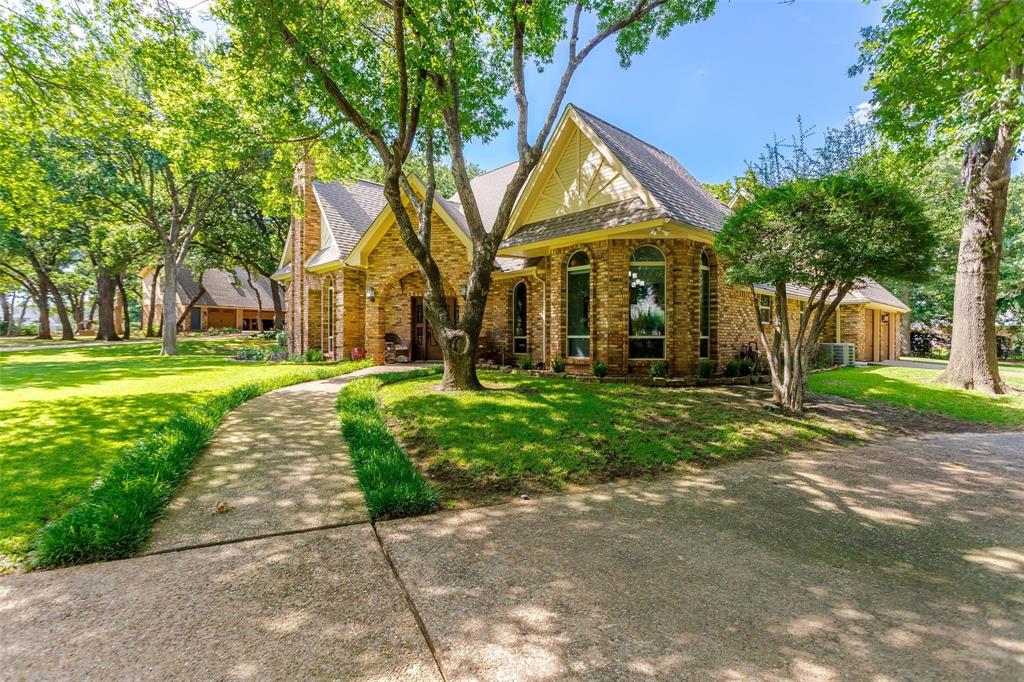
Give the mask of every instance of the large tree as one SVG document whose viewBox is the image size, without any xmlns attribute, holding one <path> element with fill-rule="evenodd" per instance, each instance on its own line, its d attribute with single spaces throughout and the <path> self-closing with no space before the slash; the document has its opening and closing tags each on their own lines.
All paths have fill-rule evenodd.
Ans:
<svg viewBox="0 0 1024 682">
<path fill-rule="evenodd" d="M 796 413 L 803 411 L 807 372 L 825 325 L 846 296 L 864 278 L 895 277 L 912 280 L 927 276 L 935 240 L 920 203 L 907 191 L 893 184 L 840 175 L 811 180 L 793 180 L 759 194 L 754 201 L 739 208 L 727 221 L 714 243 L 725 264 L 728 283 L 749 286 L 755 316 L 758 312 L 758 286 L 769 285 L 774 291 L 771 339 L 760 325 L 760 339 L 768 361 L 776 403 Z M 806 306 L 790 311 L 789 287 L 795 285 L 809 290 Z"/>
<path fill-rule="evenodd" d="M 942 379 L 955 386 L 999 393 L 1007 390 L 999 375 L 996 352 L 996 310 L 1002 239 L 1012 162 L 1020 142 L 1024 123 L 1024 6 L 1020 0 L 976 0 L 960 2 L 945 0 L 894 0 L 885 6 L 881 25 L 864 30 L 859 64 L 852 70 L 867 70 L 867 86 L 873 90 L 874 116 L 882 132 L 905 148 L 937 153 L 954 147 L 963 153 L 962 173 L 964 182 L 963 219 L 954 296 L 951 357 Z"/>
<path fill-rule="evenodd" d="M 514 0 L 499 3 L 476 0 L 364 0 L 355 2 L 298 0 L 220 0 L 217 11 L 229 22 L 231 39 L 252 82 L 280 102 L 290 102 L 293 115 L 306 107 L 313 119 L 304 130 L 327 130 L 335 119 L 357 134 L 350 141 L 372 153 L 383 168 L 384 195 L 395 215 L 402 240 L 417 261 L 426 285 L 425 312 L 444 353 L 443 389 L 480 389 L 474 365 L 496 251 L 506 232 L 514 202 L 543 151 L 576 70 L 599 45 L 613 39 L 623 67 L 647 48 L 652 37 L 666 37 L 673 28 L 709 17 L 716 0 Z M 433 163 L 442 147 L 446 149 L 472 240 L 471 266 L 461 318 L 455 323 L 446 303 L 443 278 L 431 249 L 431 220 L 437 179 Z M 511 90 L 515 104 L 514 120 L 519 164 L 508 185 L 490 231 L 483 225 L 463 147 L 471 138 L 487 138 L 509 124 L 502 102 Z M 562 45 L 564 65 L 553 96 L 541 106 L 540 125 L 531 132 L 527 75 L 528 65 L 548 66 Z M 426 194 L 420 197 L 411 189 L 405 170 L 412 151 L 418 148 L 426 162 Z M 592 34 L 585 36 L 586 26 L 597 24 Z"/>
</svg>

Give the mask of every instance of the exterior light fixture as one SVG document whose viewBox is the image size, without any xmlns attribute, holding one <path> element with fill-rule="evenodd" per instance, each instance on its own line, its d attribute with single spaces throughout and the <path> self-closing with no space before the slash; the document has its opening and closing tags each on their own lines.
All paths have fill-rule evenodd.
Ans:
<svg viewBox="0 0 1024 682">
<path fill-rule="evenodd" d="M 376 292 L 373 286 L 368 286 L 366 289 L 366 298 L 370 301 L 374 301 L 376 296 Z"/>
<path fill-rule="evenodd" d="M 466 284 L 462 284 L 459 289 L 460 295 L 464 298 L 466 297 L 468 289 Z"/>
</svg>

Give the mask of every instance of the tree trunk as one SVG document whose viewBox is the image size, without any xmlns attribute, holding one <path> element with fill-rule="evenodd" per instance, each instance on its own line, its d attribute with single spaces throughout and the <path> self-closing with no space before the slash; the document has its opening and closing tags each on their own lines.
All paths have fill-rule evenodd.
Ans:
<svg viewBox="0 0 1024 682">
<path fill-rule="evenodd" d="M 52 334 L 50 326 L 49 313 L 49 287 L 46 281 L 41 277 L 38 286 L 39 294 L 36 301 L 39 313 L 37 338 L 43 340 L 52 340 Z"/>
<path fill-rule="evenodd" d="M 282 330 L 284 325 L 283 299 L 280 284 L 274 280 L 270 280 L 270 286 L 274 309 L 274 329 L 278 331 Z"/>
<path fill-rule="evenodd" d="M 10 331 L 9 336 L 16 336 L 20 334 L 23 327 L 28 305 L 31 299 L 30 295 L 26 294 L 22 301 L 21 309 L 16 323 Z"/>
<path fill-rule="evenodd" d="M 177 316 L 176 303 L 178 267 L 173 252 L 165 254 L 165 277 L 162 303 L 163 307 L 161 355 L 169 356 L 177 354 L 177 327 L 175 323 Z"/>
<path fill-rule="evenodd" d="M 114 317 L 114 301 L 116 293 L 116 287 L 113 277 L 102 267 L 96 267 L 96 280 L 97 284 L 96 299 L 98 307 L 97 333 L 96 341 L 115 341 L 120 340 L 116 332 Z"/>
<path fill-rule="evenodd" d="M 41 292 L 41 298 L 44 304 L 40 311 L 40 338 L 52 338 L 49 327 L 48 306 L 46 302 L 47 296 L 42 295 L 42 290 L 44 286 L 48 293 L 52 292 L 52 297 L 62 325 L 62 340 L 74 340 L 74 331 L 70 317 L 61 294 L 35 254 L 30 251 L 27 255 L 28 259 L 40 282 Z M 43 328 L 42 324 L 45 317 L 46 337 L 42 336 Z"/>
<path fill-rule="evenodd" d="M 1006 213 L 1011 161 L 1016 147 L 1015 132 L 1003 124 L 995 138 L 982 138 L 971 145 L 965 156 L 963 171 L 966 191 L 963 229 L 960 243 L 954 293 L 953 322 L 950 359 L 939 380 L 959 388 L 974 389 L 989 393 L 1004 393 L 1006 388 L 1000 377 L 997 359 L 996 318 L 996 301 L 1004 222 Z"/>
<path fill-rule="evenodd" d="M 122 335 L 125 340 L 130 339 L 131 333 L 131 319 L 128 304 L 128 299 L 125 285 L 123 275 L 119 273 L 116 277 L 116 283 L 120 294 L 121 300 L 123 331 Z"/>
<path fill-rule="evenodd" d="M 258 313 L 257 320 L 257 327 L 256 331 L 262 332 L 262 300 L 261 295 L 258 289 L 255 285 L 252 279 L 252 275 L 250 270 L 246 267 L 245 271 L 247 276 L 247 282 L 250 288 L 253 292 L 257 301 L 257 309 Z"/>
<path fill-rule="evenodd" d="M 157 335 L 154 329 L 154 322 L 156 307 L 158 280 L 159 274 L 163 266 L 162 262 L 156 266 L 153 275 L 150 290 L 150 297 L 145 336 L 151 338 Z"/>
<path fill-rule="evenodd" d="M 6 292 L 0 292 L 0 308 L 2 308 L 2 314 L 3 318 L 0 324 L 0 329 L 7 331 L 10 327 L 13 320 L 13 301 L 9 299 Z"/>
<path fill-rule="evenodd" d="M 176 319 L 176 326 L 181 327 L 191 311 L 200 298 L 207 292 L 201 280 L 196 294 L 189 302 L 180 316 Z"/>
</svg>

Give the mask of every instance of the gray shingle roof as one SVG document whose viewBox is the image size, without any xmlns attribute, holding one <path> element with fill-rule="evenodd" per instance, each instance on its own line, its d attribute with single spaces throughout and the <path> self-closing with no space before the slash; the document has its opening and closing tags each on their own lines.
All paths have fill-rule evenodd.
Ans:
<svg viewBox="0 0 1024 682">
<path fill-rule="evenodd" d="M 484 227 L 488 232 L 492 229 L 497 212 L 507 187 L 518 166 L 518 160 L 472 178 L 470 183 L 474 194 Z M 461 210 L 461 201 L 457 194 L 447 200 Z"/>
<path fill-rule="evenodd" d="M 668 212 L 671 217 L 686 224 L 716 232 L 720 230 L 731 211 L 712 195 L 672 156 L 625 131 L 597 117 L 574 106 L 575 111 L 629 171 L 654 197 Z"/>
<path fill-rule="evenodd" d="M 372 223 L 376 219 L 387 203 L 380 184 L 365 180 L 360 180 L 346 185 L 337 181 L 329 183 L 313 180 L 314 192 L 339 249 L 338 258 L 343 259 L 349 254 Z"/>
<path fill-rule="evenodd" d="M 884 287 L 873 280 L 866 278 L 845 296 L 841 305 L 873 303 L 894 307 L 905 312 L 910 311 L 908 306 Z M 787 286 L 787 292 L 789 296 L 805 299 L 809 296 L 810 290 L 806 287 L 791 284 Z M 756 290 L 770 294 L 774 294 L 774 286 L 765 284 L 755 286 Z"/>
<path fill-rule="evenodd" d="M 249 286 L 245 270 L 241 268 L 236 268 L 232 271 L 207 269 L 203 272 L 202 276 L 206 291 L 197 301 L 197 305 L 217 307 L 257 308 L 257 297 Z M 179 270 L 177 284 L 179 303 L 188 304 L 200 289 L 193 273 L 188 268 L 184 267 Z M 273 309 L 273 302 L 269 279 L 255 274 L 252 275 L 253 284 L 259 291 L 263 309 Z"/>
<path fill-rule="evenodd" d="M 504 241 L 500 247 L 512 247 L 567 236 L 654 219 L 671 217 L 663 208 L 649 208 L 640 198 L 632 198 L 627 200 L 554 217 L 525 225 Z"/>
</svg>

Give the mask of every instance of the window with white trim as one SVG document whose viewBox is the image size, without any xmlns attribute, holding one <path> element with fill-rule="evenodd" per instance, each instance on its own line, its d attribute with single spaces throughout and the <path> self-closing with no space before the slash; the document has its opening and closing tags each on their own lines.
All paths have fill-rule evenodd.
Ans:
<svg viewBox="0 0 1024 682">
<path fill-rule="evenodd" d="M 334 352 L 335 331 L 335 297 L 333 277 L 328 277 L 327 279 L 324 300 L 325 300 L 326 310 L 321 319 L 325 320 L 326 330 L 326 353 L 330 354 Z"/>
<path fill-rule="evenodd" d="M 771 324 L 772 320 L 772 296 L 765 294 L 761 294 L 759 297 L 758 316 L 761 324 Z"/>
<path fill-rule="evenodd" d="M 630 295 L 628 356 L 632 359 L 663 359 L 665 355 L 666 327 L 665 282 L 665 257 L 659 249 L 650 245 L 640 247 L 633 252 L 629 266 L 629 289 Z"/>
<path fill-rule="evenodd" d="M 589 257 L 584 251 L 575 252 L 567 263 L 567 298 L 566 315 L 567 358 L 590 358 L 590 332 L 589 325 L 590 303 L 590 275 L 591 269 Z"/>
<path fill-rule="evenodd" d="M 710 333 L 711 323 L 710 284 L 710 270 L 709 259 L 706 252 L 702 252 L 700 267 L 700 297 L 699 312 L 700 316 L 699 359 L 707 359 L 710 355 Z"/>
<path fill-rule="evenodd" d="M 526 354 L 528 345 L 527 342 L 527 288 L 525 282 L 521 282 L 516 285 L 513 294 L 513 352 L 517 354 Z"/>
</svg>

